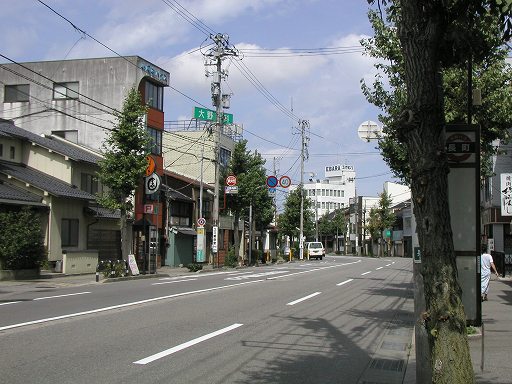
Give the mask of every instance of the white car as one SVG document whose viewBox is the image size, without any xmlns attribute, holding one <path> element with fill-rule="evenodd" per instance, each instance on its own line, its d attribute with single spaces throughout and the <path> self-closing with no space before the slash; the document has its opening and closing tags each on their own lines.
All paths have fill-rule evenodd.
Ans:
<svg viewBox="0 0 512 384">
<path fill-rule="evenodd" d="M 322 243 L 320 242 L 309 242 L 307 243 L 306 244 L 306 250 L 308 258 L 309 259 L 314 258 L 322 260 L 325 255 L 325 249 Z"/>
</svg>

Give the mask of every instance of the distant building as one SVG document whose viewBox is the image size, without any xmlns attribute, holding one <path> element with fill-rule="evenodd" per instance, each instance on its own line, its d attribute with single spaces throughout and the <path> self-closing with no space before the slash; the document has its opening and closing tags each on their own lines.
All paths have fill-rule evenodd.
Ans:
<svg viewBox="0 0 512 384">
<path fill-rule="evenodd" d="M 347 165 L 335 164 L 337 165 L 325 166 L 324 179 L 316 179 L 313 174 L 304 185 L 305 197 L 308 197 L 313 203 L 317 220 L 326 214 L 335 210 L 348 207 L 350 199 L 355 197 L 355 179 L 356 173 L 352 165 Z M 292 186 L 293 190 L 298 186 Z"/>
</svg>

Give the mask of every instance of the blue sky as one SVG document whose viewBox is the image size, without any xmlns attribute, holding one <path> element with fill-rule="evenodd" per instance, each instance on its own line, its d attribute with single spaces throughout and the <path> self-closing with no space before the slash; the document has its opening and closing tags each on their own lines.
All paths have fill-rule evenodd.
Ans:
<svg viewBox="0 0 512 384">
<path fill-rule="evenodd" d="M 223 93 L 232 93 L 230 112 L 236 122 L 243 124 L 249 149 L 258 151 L 266 160 L 270 175 L 275 157 L 278 175 L 289 175 L 295 184 L 300 181 L 298 120 L 289 116 L 293 106 L 293 115 L 310 122 L 309 158 L 305 164 L 305 180 L 311 171 L 323 178 L 325 165 L 352 164 L 356 169 L 358 195 L 375 196 L 381 192 L 384 181 L 395 181 L 373 142 L 367 143 L 358 138 L 357 127 L 366 120 L 377 121 L 378 111 L 366 102 L 360 90 L 360 79 L 372 80 L 375 73 L 372 59 L 362 55 L 358 40 L 372 33 L 366 14 L 369 6 L 365 0 L 111 0 L 44 0 L 44 2 L 85 32 L 121 55 L 138 55 L 171 72 L 170 84 L 180 92 L 166 88 L 164 109 L 167 120 L 190 119 L 193 107 L 199 103 L 212 109 L 210 97 L 210 78 L 205 77 L 205 69 L 200 47 L 211 43 L 208 34 L 212 32 L 228 34 L 230 43 L 244 54 L 235 62 L 225 61 L 223 65 L 229 75 L 223 86 Z M 10 3 L 1 12 L 0 53 L 17 62 L 111 56 L 115 55 L 90 38 L 83 35 L 70 24 L 36 0 L 24 0 Z M 298 50 L 307 49 L 318 54 L 320 48 L 344 52 L 337 54 L 297 55 Z M 173 8 L 180 9 L 194 24 L 178 14 Z M 271 101 L 268 97 L 281 103 L 280 109 Z M 261 53 L 261 57 L 254 57 L 255 52 Z M 248 73 L 254 77 L 249 82 Z"/>
</svg>

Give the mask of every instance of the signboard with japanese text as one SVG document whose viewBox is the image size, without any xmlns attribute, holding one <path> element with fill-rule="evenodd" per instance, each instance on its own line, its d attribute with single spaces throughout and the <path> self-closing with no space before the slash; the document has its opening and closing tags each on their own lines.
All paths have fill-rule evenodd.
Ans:
<svg viewBox="0 0 512 384">
<path fill-rule="evenodd" d="M 446 134 L 446 150 L 448 162 L 453 163 L 474 163 L 476 160 L 476 149 L 475 134 L 472 132 L 451 132 Z"/>
<path fill-rule="evenodd" d="M 158 192 L 159 189 L 161 184 L 161 180 L 158 174 L 154 173 L 149 176 L 145 178 L 145 193 L 148 195 Z"/>
<path fill-rule="evenodd" d="M 212 242 L 211 246 L 212 250 L 213 253 L 217 253 L 218 249 L 218 228 L 217 226 L 213 226 L 212 229 Z"/>
<path fill-rule="evenodd" d="M 206 108 L 194 107 L 194 118 L 198 120 L 203 120 L 216 122 L 217 120 L 217 114 L 215 111 L 207 109 Z M 233 115 L 228 113 L 223 113 L 223 123 L 226 124 L 233 124 Z"/>
<path fill-rule="evenodd" d="M 198 262 L 205 262 L 206 260 L 206 256 L 204 251 L 205 249 L 205 232 L 204 227 L 200 227 L 196 229 L 197 233 L 197 237 L 196 260 Z"/>
<path fill-rule="evenodd" d="M 130 269 L 132 275 L 139 275 L 140 272 L 139 271 L 135 258 L 134 254 L 129 254 L 128 257 L 128 262 Z"/>
<path fill-rule="evenodd" d="M 502 173 L 500 176 L 501 184 L 500 182 L 501 204 L 501 216 L 512 216 L 512 173 Z"/>
</svg>

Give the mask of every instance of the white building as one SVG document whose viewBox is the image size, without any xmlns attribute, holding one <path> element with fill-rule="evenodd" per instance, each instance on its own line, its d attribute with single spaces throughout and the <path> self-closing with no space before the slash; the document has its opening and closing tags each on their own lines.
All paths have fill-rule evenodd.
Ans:
<svg viewBox="0 0 512 384">
<path fill-rule="evenodd" d="M 347 165 L 335 164 L 337 165 L 325 166 L 324 180 L 316 179 L 312 176 L 309 183 L 304 183 L 305 196 L 313 201 L 313 206 L 316 207 L 315 212 L 317 219 L 328 213 L 341 208 L 349 207 L 349 200 L 355 197 L 355 178 L 356 174 L 353 165 Z"/>
</svg>

